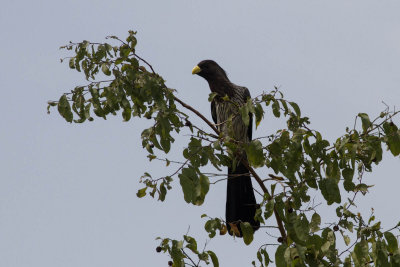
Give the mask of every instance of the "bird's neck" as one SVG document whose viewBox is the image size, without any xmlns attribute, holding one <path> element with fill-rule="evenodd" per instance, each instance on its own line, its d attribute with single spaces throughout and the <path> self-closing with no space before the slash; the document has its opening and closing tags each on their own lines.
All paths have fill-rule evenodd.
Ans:
<svg viewBox="0 0 400 267">
<path fill-rule="evenodd" d="M 219 78 L 221 79 L 217 79 L 210 81 L 208 81 L 211 92 L 215 92 L 216 93 L 220 96 L 223 97 L 227 94 L 230 98 L 232 96 L 231 83 L 228 79 L 224 78 Z"/>
</svg>

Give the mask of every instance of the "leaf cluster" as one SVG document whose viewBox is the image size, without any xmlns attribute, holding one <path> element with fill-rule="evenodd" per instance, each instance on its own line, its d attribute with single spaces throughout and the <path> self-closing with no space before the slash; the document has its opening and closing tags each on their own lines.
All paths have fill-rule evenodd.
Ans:
<svg viewBox="0 0 400 267">
<path fill-rule="evenodd" d="M 280 237 L 275 241 L 266 236 L 266 243 L 257 250 L 257 262 L 253 261 L 254 266 L 346 266 L 400 266 L 400 256 L 397 239 L 393 232 L 399 228 L 399 224 L 387 231 L 383 231 L 373 215 L 366 221 L 357 211 L 356 197 L 367 194 L 372 186 L 363 182 L 364 172 L 371 172 L 382 160 L 384 151 L 388 150 L 395 157 L 400 156 L 400 132 L 393 118 L 400 112 L 387 108 L 372 120 L 366 112 L 357 114 L 354 125 L 334 141 L 326 140 L 319 131 L 310 128 L 310 119 L 302 115 L 301 109 L 295 102 L 287 100 L 277 88 L 247 101 L 244 105 L 235 107 L 237 111 L 225 122 L 228 128 L 232 126 L 232 119 L 238 116 L 248 125 L 252 115 L 255 120 L 256 128 L 262 123 L 266 110 L 270 108 L 275 118 L 286 120 L 286 127 L 266 136 L 257 138 L 246 144 L 235 139 L 233 134 L 225 136 L 200 113 L 176 97 L 174 90 L 167 87 L 164 80 L 147 61 L 136 54 L 137 34 L 131 30 L 125 41 L 113 36 L 107 38 L 118 44 L 82 42 L 71 43 L 63 48 L 73 52 L 73 56 L 68 58 L 69 67 L 84 74 L 88 84 L 76 87 L 69 93 L 63 94 L 58 101 L 49 101 L 48 109 L 56 106 L 61 116 L 68 122 L 82 123 L 95 117 L 107 118 L 110 114 L 115 115 L 120 111 L 124 122 L 134 117 L 153 121 L 152 126 L 143 130 L 141 135 L 143 148 L 147 150 L 149 160 L 165 160 L 167 167 L 172 163 L 179 165 L 175 172 L 165 177 L 153 178 L 150 173 L 145 173 L 139 180 L 145 186 L 136 193 L 139 198 L 148 194 L 164 202 L 169 189 L 174 186 L 173 179 L 177 175 L 186 202 L 195 205 L 202 205 L 212 184 L 228 179 L 211 180 L 221 174 L 204 172 L 204 167 L 213 166 L 218 173 L 226 167 L 235 167 L 237 158 L 235 154 L 245 152 L 247 160 L 243 161 L 261 190 L 262 200 L 255 217 L 266 228 L 275 230 Z M 198 266 L 202 263 L 218 265 L 217 256 L 211 251 L 198 252 L 196 240 L 186 234 L 182 240 L 162 239 L 160 246 L 163 252 L 168 252 L 175 266 Z M 182 160 L 160 159 L 160 153 L 167 154 L 176 138 L 184 129 L 190 136 L 182 153 Z M 219 218 L 209 218 L 204 226 L 209 238 L 215 238 L 218 230 L 222 236 L 227 230 L 226 222 Z M 252 227 L 246 222 L 242 222 L 238 227 L 231 227 L 233 236 L 241 230 L 245 245 L 251 245 L 254 233 Z M 326 223 L 319 213 L 318 206 L 322 205 L 328 210 L 335 203 L 337 220 Z M 187 109 L 202 120 L 205 125 L 196 125 L 191 122 Z M 347 248 L 340 252 L 336 242 L 338 238 L 342 238 Z M 325 203 L 315 204 L 313 199 L 318 195 Z M 194 254 L 198 258 L 195 262 L 186 251 Z M 269 246 L 276 247 L 271 258 Z M 216 95 L 210 94 L 210 102 Z M 229 102 L 229 97 L 222 99 Z"/>
<path fill-rule="evenodd" d="M 184 235 L 182 240 L 175 240 L 168 238 L 158 238 L 156 239 L 161 240 L 159 248 L 161 248 L 161 251 L 169 254 L 172 260 L 172 266 L 177 267 L 191 266 L 195 267 L 200 266 L 201 262 L 209 265 L 211 262 L 214 267 L 219 267 L 219 262 L 217 257 L 215 253 L 210 250 L 206 250 L 206 244 L 201 252 L 198 250 L 197 241 L 192 237 L 188 235 Z"/>
</svg>

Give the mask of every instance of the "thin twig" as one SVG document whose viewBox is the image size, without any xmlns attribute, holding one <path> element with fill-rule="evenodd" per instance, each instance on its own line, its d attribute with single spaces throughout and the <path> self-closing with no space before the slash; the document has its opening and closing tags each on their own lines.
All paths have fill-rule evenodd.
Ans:
<svg viewBox="0 0 400 267">
<path fill-rule="evenodd" d="M 172 177 L 178 173 L 187 163 L 189 160 L 188 158 L 184 163 L 185 164 L 183 164 L 171 175 L 169 176 Z"/>
<path fill-rule="evenodd" d="M 272 228 L 279 229 L 277 226 L 260 226 L 260 228 Z"/>
<path fill-rule="evenodd" d="M 139 56 L 135 53 L 134 56 L 136 57 L 147 65 L 151 70 L 153 74 L 156 74 L 152 66 L 153 65 L 151 65 L 144 59 Z"/>
<path fill-rule="evenodd" d="M 175 96 L 174 95 L 174 100 L 181 104 L 181 105 L 187 109 L 188 109 L 194 113 L 198 116 L 205 122 L 209 125 L 212 130 L 218 135 L 219 135 L 219 132 L 217 128 L 206 118 L 199 112 L 195 109 L 181 100 Z"/>
<path fill-rule="evenodd" d="M 397 224 L 395 224 L 397 225 L 385 231 L 386 232 L 388 232 L 400 227 L 399 223 Z"/>
<path fill-rule="evenodd" d="M 217 136 L 213 134 L 208 133 L 198 127 L 194 125 L 191 125 L 192 127 L 196 129 L 201 133 L 208 136 L 212 137 L 216 139 L 218 139 L 218 136 Z M 210 140 L 206 140 L 211 142 L 213 141 Z"/>
<path fill-rule="evenodd" d="M 346 252 L 347 252 L 356 244 L 359 239 L 358 237 L 355 242 L 349 247 L 338 255 L 338 257 L 339 257 Z"/>
<path fill-rule="evenodd" d="M 254 188 L 252 189 L 257 193 L 262 197 L 263 197 L 263 194 L 262 194 L 257 190 Z"/>
<path fill-rule="evenodd" d="M 229 179 L 227 178 L 221 178 L 223 179 L 219 179 L 214 182 L 210 182 L 210 184 L 215 184 L 222 181 Z"/>
<path fill-rule="evenodd" d="M 186 257 L 193 263 L 193 266 L 198 266 L 191 258 L 184 250 L 185 249 L 181 249 L 181 250 Z"/>
<path fill-rule="evenodd" d="M 167 162 L 178 164 L 184 164 L 186 163 L 172 160 L 158 158 L 154 158 L 157 160 Z"/>
</svg>

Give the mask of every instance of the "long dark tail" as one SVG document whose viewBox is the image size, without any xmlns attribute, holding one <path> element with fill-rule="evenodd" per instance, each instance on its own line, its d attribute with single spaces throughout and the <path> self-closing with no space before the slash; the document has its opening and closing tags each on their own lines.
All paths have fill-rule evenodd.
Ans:
<svg viewBox="0 0 400 267">
<path fill-rule="evenodd" d="M 254 219 L 255 213 L 258 207 L 255 197 L 249 172 L 243 164 L 239 163 L 239 164 L 233 172 L 231 168 L 228 168 L 227 196 L 226 207 L 226 220 L 228 229 L 228 233 L 232 234 L 229 223 L 236 224 L 241 237 L 240 222 L 249 222 L 253 227 L 254 231 L 260 228 L 260 223 Z"/>
</svg>

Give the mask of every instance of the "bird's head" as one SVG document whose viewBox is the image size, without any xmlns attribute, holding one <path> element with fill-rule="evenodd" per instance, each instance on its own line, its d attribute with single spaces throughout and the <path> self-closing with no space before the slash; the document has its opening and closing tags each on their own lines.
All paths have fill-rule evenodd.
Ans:
<svg viewBox="0 0 400 267">
<path fill-rule="evenodd" d="M 192 74 L 196 74 L 202 77 L 208 81 L 209 82 L 211 82 L 219 80 L 228 80 L 227 74 L 226 73 L 215 61 L 211 60 L 204 60 L 200 62 L 192 69 Z"/>
</svg>

